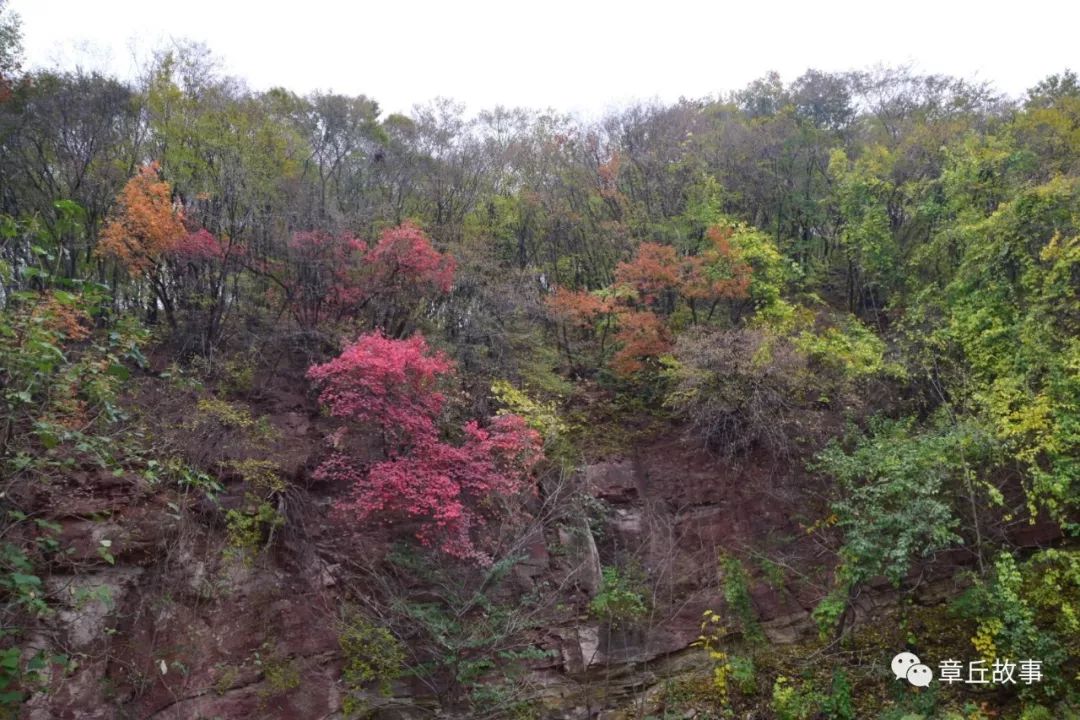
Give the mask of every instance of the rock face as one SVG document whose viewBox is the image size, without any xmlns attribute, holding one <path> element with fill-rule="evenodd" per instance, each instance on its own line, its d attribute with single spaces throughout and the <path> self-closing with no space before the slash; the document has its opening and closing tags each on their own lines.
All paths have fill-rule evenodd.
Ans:
<svg viewBox="0 0 1080 720">
<path fill-rule="evenodd" d="M 194 503 L 182 514 L 139 479 L 96 478 L 91 472 L 72 478 L 74 490 L 48 498 L 55 508 L 72 503 L 72 511 L 58 517 L 63 543 L 72 549 L 48 580 L 48 592 L 61 601 L 28 649 L 63 648 L 76 662 L 66 673 L 55 668 L 49 692 L 34 696 L 24 709 L 26 718 L 247 718 L 286 719 L 343 717 L 342 653 L 338 641 L 343 604 L 365 593 L 348 568 L 387 550 L 385 530 L 348 542 L 328 511 L 337 489 L 308 485 L 306 468 L 313 467 L 320 445 L 316 421 L 291 408 L 274 419 L 283 430 L 293 488 L 287 493 L 289 522 L 266 549 L 244 558 L 229 550 L 219 515 Z M 499 598 L 512 605 L 528 594 L 553 593 L 551 605 L 562 609 L 532 635 L 533 646 L 547 653 L 524 668 L 542 718 L 602 718 L 651 696 L 666 680 L 707 666 L 707 656 L 695 647 L 704 611 L 721 612 L 730 631 L 752 622 L 772 643 L 794 643 L 815 631 L 809 614 L 828 586 L 831 574 L 807 529 L 825 515 L 807 478 L 762 456 L 732 467 L 680 441 L 673 430 L 622 455 L 582 468 L 571 482 L 589 498 L 584 509 L 520 539 L 520 560 L 511 569 Z M 402 680 L 394 684 L 390 698 L 371 693 L 367 707 L 376 718 L 466 717 L 446 708 L 434 685 Z M 621 626 L 600 621 L 589 611 L 589 601 L 604 591 L 603 568 L 620 567 L 647 601 L 647 616 Z M 948 576 L 925 579 L 918 592 L 929 603 L 956 592 Z M 877 605 L 890 602 L 890 587 L 863 595 L 853 618 L 869 617 Z M 745 600 L 738 609 L 726 605 L 734 582 Z M 223 497 L 243 492 L 226 486 Z"/>
<path fill-rule="evenodd" d="M 95 488 L 93 476 L 79 477 L 80 502 L 111 518 L 105 522 L 89 521 L 74 512 L 60 522 L 75 574 L 56 573 L 49 581 L 49 591 L 65 599 L 48 628 L 79 661 L 64 678 L 57 671 L 49 693 L 35 696 L 25 709 L 27 718 L 331 718 L 341 712 L 339 626 L 341 553 L 321 551 L 338 543 L 324 503 L 310 494 L 296 518 L 307 532 L 287 534 L 253 559 L 231 555 L 219 527 L 192 514 L 178 515 L 137 480 Z M 514 585 L 521 589 L 548 587 L 554 579 L 567 594 L 568 615 L 536 642 L 555 658 L 529 671 L 548 717 L 585 718 L 629 702 L 665 678 L 702 664 L 701 653 L 691 649 L 705 609 L 723 611 L 719 558 L 764 546 L 798 564 L 806 550 L 798 522 L 805 508 L 779 491 L 769 472 L 721 469 L 708 457 L 671 439 L 663 439 L 635 453 L 583 468 L 576 480 L 602 509 L 526 538 L 524 558 L 513 569 Z M 649 618 L 631 628 L 614 627 L 587 616 L 587 600 L 602 591 L 602 566 L 631 561 L 639 565 L 650 602 Z M 775 642 L 792 642 L 804 628 L 816 592 L 766 584 L 751 570 L 750 598 L 765 631 Z M 375 717 L 420 717 L 438 703 L 422 687 L 398 684 L 395 698 L 371 700 Z M 288 435 L 291 474 L 302 477 L 308 461 L 297 435 L 310 435 L 310 421 L 292 410 L 277 419 Z"/>
</svg>

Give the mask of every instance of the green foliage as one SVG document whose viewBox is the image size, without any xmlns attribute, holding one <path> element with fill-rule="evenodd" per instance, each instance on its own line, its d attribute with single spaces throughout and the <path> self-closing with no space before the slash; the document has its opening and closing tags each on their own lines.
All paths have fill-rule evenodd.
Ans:
<svg viewBox="0 0 1080 720">
<path fill-rule="evenodd" d="M 491 394 L 500 403 L 499 415 L 514 415 L 524 418 L 529 427 L 538 432 L 543 439 L 544 449 L 549 453 L 560 444 L 565 443 L 570 427 L 559 413 L 554 403 L 545 403 L 531 397 L 505 380 L 496 380 L 491 386 Z"/>
<path fill-rule="evenodd" d="M 976 472 L 992 462 L 996 446 L 984 428 L 973 422 L 955 422 L 943 413 L 930 428 L 919 429 L 913 420 L 894 421 L 878 419 L 871 423 L 868 433 L 854 432 L 844 444 L 833 442 L 817 456 L 814 468 L 838 481 L 841 496 L 832 506 L 844 535 L 841 576 L 844 582 L 859 583 L 881 574 L 898 584 L 914 561 L 960 541 L 960 521 L 956 506 L 958 489 L 969 487 L 975 493 Z"/>
<path fill-rule="evenodd" d="M 264 698 L 285 694 L 301 686 L 301 676 L 296 661 L 292 658 L 282 656 L 273 646 L 272 641 L 267 641 L 254 653 L 253 662 L 256 668 L 261 672 L 266 687 L 260 690 L 260 695 Z"/>
<path fill-rule="evenodd" d="M 119 475 L 136 440 L 116 431 L 127 417 L 119 400 L 132 372 L 129 366 L 145 364 L 141 349 L 149 338 L 137 322 L 116 318 L 104 331 L 95 325 L 110 319 L 103 287 L 56 282 L 45 265 L 25 267 L 44 291 L 16 291 L 0 297 L 0 368 L 0 477 L 4 477 L 0 526 L 0 610 L 4 627 L 0 638 L 15 645 L 0 650 L 0 709 L 12 709 L 46 682 L 49 666 L 67 662 L 44 651 L 25 657 L 19 643 L 27 629 L 55 612 L 43 579 L 46 567 L 62 555 L 58 537 L 61 527 L 44 516 L 32 518 L 18 508 L 32 507 L 32 496 L 80 466 Z M 110 539 L 100 538 L 92 548 L 105 563 L 115 563 Z M 42 263 L 49 261 L 49 251 L 42 249 Z M 0 288 L 6 292 L 6 278 L 0 280 Z M 75 210 L 65 206 L 64 212 L 74 216 Z"/>
<path fill-rule="evenodd" d="M 198 415 L 195 422 L 200 423 L 210 421 L 215 422 L 226 428 L 240 430 L 250 431 L 261 437 L 272 438 L 274 433 L 265 418 L 255 418 L 249 408 L 217 398 L 208 397 L 199 399 L 196 407 Z"/>
<path fill-rule="evenodd" d="M 852 695 L 852 688 L 846 674 L 843 670 L 837 669 L 833 675 L 831 689 L 829 695 L 824 699 L 822 710 L 826 718 L 830 720 L 857 720 Z"/>
<path fill-rule="evenodd" d="M 56 433 L 80 428 L 99 429 L 122 418 L 116 402 L 118 393 L 131 373 L 124 361 L 145 362 L 140 350 L 147 340 L 147 334 L 135 323 L 123 322 L 107 333 L 93 333 L 89 326 L 94 316 L 102 313 L 105 298 L 99 289 L 89 289 L 81 295 L 59 290 L 43 294 L 24 292 L 15 294 L 6 311 L 0 314 L 0 386 L 3 390 L 0 421 L 6 431 L 0 434 L 0 451 L 6 450 L 11 436 L 28 432 L 30 426 L 37 426 L 39 439 L 50 449 L 61 442 Z"/>
<path fill-rule="evenodd" d="M 213 477 L 207 473 L 194 469 L 178 457 L 171 457 L 161 461 L 151 458 L 146 461 L 142 474 L 143 478 L 153 486 L 164 481 L 173 484 L 180 489 L 182 493 L 197 492 L 201 493 L 210 501 L 216 503 L 217 497 L 223 490 L 222 485 Z"/>
<path fill-rule="evenodd" d="M 532 645 L 528 632 L 543 626 L 534 611 L 546 599 L 543 593 L 517 595 L 512 603 L 499 597 L 508 574 L 521 558 L 510 555 L 485 568 L 448 566 L 400 545 L 389 557 L 396 570 L 411 583 L 423 582 L 425 587 L 438 589 L 437 596 L 426 590 L 418 599 L 398 594 L 391 607 L 395 617 L 410 630 L 409 650 L 418 660 L 407 671 L 430 682 L 450 681 L 442 690 L 455 700 L 466 702 L 478 715 L 492 713 L 502 708 L 512 717 L 526 709 L 525 701 L 531 689 L 525 673 L 526 662 L 545 658 L 547 654 Z"/>
<path fill-rule="evenodd" d="M 707 655 L 712 666 L 711 685 L 711 690 L 722 704 L 727 704 L 729 693 L 729 679 L 734 671 L 733 659 L 725 651 L 721 649 L 725 630 L 722 616 L 712 610 L 705 610 L 702 617 L 701 633 L 693 645 L 702 648 Z M 751 663 L 750 673 L 752 676 L 753 670 Z M 743 667 L 744 675 L 747 668 Z"/>
<path fill-rule="evenodd" d="M 632 626 L 645 617 L 648 612 L 648 605 L 644 594 L 642 580 L 637 572 L 624 570 L 614 566 L 602 567 L 602 579 L 601 586 L 589 604 L 590 613 L 595 617 L 614 626 Z"/>
<path fill-rule="evenodd" d="M 44 615 L 49 613 L 50 609 L 45 600 L 41 578 L 36 574 L 30 557 L 25 550 L 9 542 L 4 542 L 0 547 L 0 589 L 4 590 L 8 601 L 17 605 L 34 615 Z"/>
<path fill-rule="evenodd" d="M 823 366 L 838 371 L 844 378 L 855 379 L 876 375 L 887 369 L 884 357 L 885 346 L 883 341 L 855 318 L 849 318 L 839 326 L 828 327 L 820 334 L 807 331 L 800 334 L 796 339 L 795 344 L 797 348 L 806 353 L 816 362 Z"/>
<path fill-rule="evenodd" d="M 727 659 L 730 667 L 730 679 L 736 689 L 745 696 L 752 696 L 757 690 L 757 669 L 752 657 L 732 655 Z"/>
<path fill-rule="evenodd" d="M 271 495 L 282 493 L 286 488 L 286 483 L 281 473 L 281 469 L 277 461 L 252 458 L 246 458 L 241 460 L 230 460 L 223 463 L 227 469 L 238 474 L 253 492 L 265 498 Z"/>
<path fill-rule="evenodd" d="M 782 296 L 791 272 L 791 265 L 778 249 L 775 242 L 768 234 L 744 223 L 734 223 L 730 242 L 738 257 L 752 268 L 749 290 L 750 298 L 756 312 L 769 316 L 781 311 L 776 308 L 782 303 Z"/>
<path fill-rule="evenodd" d="M 0 648 L 0 717 L 16 717 L 20 707 L 29 695 L 44 688 L 53 669 L 66 670 L 71 663 L 66 655 L 50 655 L 40 650 L 32 654 L 27 661 L 23 659 L 23 649 L 18 647 Z"/>
<path fill-rule="evenodd" d="M 1032 515 L 1043 505 L 1055 519 L 1062 519 L 1078 495 L 1070 489 L 1079 469 L 1080 421 L 1075 400 L 1080 394 L 1080 312 L 1080 294 L 1075 279 L 1080 263 L 1080 185 L 1075 178 L 1057 178 L 1021 193 L 987 217 L 959 228 L 965 240 L 964 255 L 943 294 L 950 320 L 939 332 L 959 349 L 972 371 L 966 391 L 1011 453 L 1030 470 L 1028 505 Z"/>
<path fill-rule="evenodd" d="M 878 302 L 884 300 L 890 290 L 896 287 L 899 261 L 899 248 L 891 230 L 888 203 L 896 188 L 889 178 L 894 158 L 887 148 L 876 145 L 865 149 L 857 161 L 851 163 L 843 150 L 833 150 L 829 164 L 829 172 L 835 183 L 835 199 L 840 217 L 838 242 L 841 252 L 836 255 L 844 262 L 845 290 L 850 308 L 854 309 L 858 296 L 870 295 Z"/>
<path fill-rule="evenodd" d="M 339 642 L 345 662 L 342 672 L 342 677 L 347 693 L 342 710 L 349 716 L 363 711 L 366 706 L 361 691 L 367 686 L 374 684 L 382 695 L 389 695 L 392 682 L 401 675 L 406 660 L 404 648 L 400 642 L 387 628 L 376 625 L 358 613 L 347 618 L 339 635 Z"/>
<path fill-rule="evenodd" d="M 736 557 L 722 553 L 719 558 L 719 565 L 722 588 L 727 607 L 735 619 L 744 638 L 753 642 L 760 642 L 765 639 L 754 610 L 749 587 L 749 577 L 741 561 Z"/>
<path fill-rule="evenodd" d="M 995 658 L 1034 659 L 1043 661 L 1044 682 L 1020 689 L 1024 698 L 1075 703 L 1079 701 L 1075 680 L 1080 674 L 1080 551 L 1049 549 L 1039 551 L 1020 564 L 1010 553 L 1003 552 L 997 557 L 991 577 L 978 580 L 972 588 L 955 603 L 959 614 L 977 623 L 971 643 L 980 656 L 991 661 Z"/>
<path fill-rule="evenodd" d="M 225 518 L 229 547 L 227 552 L 232 555 L 241 557 L 247 562 L 251 562 L 254 556 L 272 535 L 274 529 L 284 524 L 285 520 L 275 507 L 267 501 L 251 493 L 247 493 L 242 507 L 238 509 L 231 509 L 226 512 Z"/>
<path fill-rule="evenodd" d="M 1075 72 L 1051 75 L 1012 104 L 979 84 L 892 68 L 840 74 L 809 72 L 791 84 L 771 75 L 725 98 L 626 108 L 594 126 L 550 113 L 496 110 L 469 120 L 449 102 L 382 119 L 372 98 L 250 90 L 218 74 L 213 57 L 182 43 L 154 58 L 138 87 L 89 73 L 20 72 L 20 27 L 0 12 L 0 186 L 0 542 L 0 621 L 27 634 L 55 610 L 43 580 L 62 552 L 45 503 L 88 475 L 127 484 L 178 520 L 198 495 L 219 502 L 226 479 L 243 481 L 243 500 L 223 514 L 231 551 L 249 556 L 273 538 L 288 487 L 272 454 L 275 430 L 252 410 L 288 383 L 294 360 L 337 352 L 337 343 L 379 324 L 404 337 L 421 328 L 458 360 L 463 383 L 448 394 L 448 413 L 490 401 L 527 419 L 565 470 L 578 458 L 573 436 L 588 434 L 590 453 L 611 456 L 676 420 L 729 460 L 786 464 L 820 450 L 843 418 L 854 427 L 821 450 L 813 467 L 827 479 L 820 546 L 840 548 L 836 584 L 812 614 L 824 638 L 835 632 L 859 587 L 880 575 L 900 586 L 909 571 L 962 544 L 988 569 L 958 605 L 980 654 L 1031 655 L 1065 670 L 1022 694 L 1027 720 L 1066 716 L 1076 702 L 1079 572 L 1070 540 L 1020 556 L 1003 551 L 1016 523 L 1040 518 L 1076 536 L 1080 455 L 1080 98 Z M 381 683 L 399 657 L 388 641 L 408 635 L 413 671 L 472 715 L 528 715 L 526 666 L 541 600 L 504 601 L 510 558 L 469 574 L 424 560 L 370 577 L 390 628 L 349 624 L 341 634 L 354 684 Z M 367 240 L 411 217 L 461 266 L 453 292 L 404 312 L 404 299 L 358 294 L 356 322 L 313 334 L 289 318 L 294 267 L 285 226 L 332 232 L 348 228 Z M 125 274 L 99 257 L 105 220 L 131 170 L 148 157 L 160 161 L 165 216 L 182 202 L 185 224 L 206 230 L 201 248 L 184 238 L 163 238 L 160 272 Z M 776 679 L 772 714 L 780 718 L 873 716 L 872 697 L 853 709 L 854 690 L 865 682 L 850 665 L 831 678 Z M 654 611 L 634 570 L 607 568 L 589 613 L 613 625 L 633 625 Z M 757 636 L 744 567 L 726 556 L 721 584 L 733 632 Z M 0 702 L 14 706 L 45 671 L 6 648 L 0 654 Z M 717 649 L 714 680 L 743 692 L 773 668 L 761 652 L 746 662 Z M 886 717 L 949 717 L 927 690 L 888 710 Z M 262 660 L 267 687 L 286 693 L 300 681 L 293 662 Z M 179 397 L 188 413 L 136 426 L 125 421 L 134 405 L 173 410 Z M 89 562 L 120 563 L 117 535 L 90 541 Z M 136 317 L 156 327 L 154 372 L 140 372 L 149 338 Z M 1013 711 L 971 705 L 962 710 L 966 720 Z M 602 368 L 617 353 L 631 381 Z M 555 289 L 577 289 L 552 316 Z M 344 453 L 368 438 L 334 436 Z M 2 641 L 15 646 L 27 637 L 12 630 Z"/>
<path fill-rule="evenodd" d="M 822 640 L 827 639 L 836 629 L 840 620 L 847 608 L 847 599 L 848 587 L 842 587 L 831 590 L 812 610 L 812 617 L 818 628 L 819 636 Z"/>
<path fill-rule="evenodd" d="M 772 690 L 771 708 L 778 720 L 810 720 L 820 711 L 824 700 L 821 694 L 805 683 L 800 682 L 781 675 L 776 678 Z"/>
<path fill-rule="evenodd" d="M 1040 705 L 1032 705 L 1024 708 L 1020 716 L 1019 720 L 1056 720 L 1053 712 L 1047 707 Z"/>
</svg>

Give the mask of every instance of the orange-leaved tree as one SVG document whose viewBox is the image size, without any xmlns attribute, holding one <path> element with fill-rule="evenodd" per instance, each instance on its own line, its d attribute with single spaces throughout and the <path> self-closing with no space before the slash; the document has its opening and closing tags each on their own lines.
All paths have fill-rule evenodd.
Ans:
<svg viewBox="0 0 1080 720">
<path fill-rule="evenodd" d="M 160 178 L 157 163 L 152 163 L 141 168 L 138 174 L 128 181 L 117 198 L 117 204 L 102 232 L 96 251 L 99 256 L 116 260 L 133 277 L 141 277 L 148 281 L 156 299 L 161 305 L 171 326 L 176 325 L 174 304 L 169 290 L 165 262 L 167 257 L 188 235 L 180 211 L 174 206 L 170 185 Z M 152 316 L 156 314 L 156 303 L 151 309 Z"/>
<path fill-rule="evenodd" d="M 697 254 L 680 256 L 674 247 L 650 242 L 639 243 L 632 258 L 616 265 L 613 284 L 595 293 L 557 288 L 547 301 L 548 310 L 559 325 L 560 341 L 572 367 L 576 370 L 573 336 L 584 337 L 584 343 L 598 345 L 597 356 L 603 360 L 611 348 L 610 366 L 618 374 L 625 377 L 642 371 L 672 348 L 673 326 L 713 322 L 716 310 L 722 301 L 744 300 L 749 297 L 752 268 L 730 241 L 735 229 L 716 226 L 706 232 L 706 244 Z M 685 308 L 678 323 L 673 317 Z"/>
</svg>

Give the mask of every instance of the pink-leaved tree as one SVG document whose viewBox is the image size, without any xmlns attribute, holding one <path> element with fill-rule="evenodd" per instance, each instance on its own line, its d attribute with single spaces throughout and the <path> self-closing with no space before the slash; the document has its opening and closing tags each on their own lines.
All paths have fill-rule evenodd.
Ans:
<svg viewBox="0 0 1080 720">
<path fill-rule="evenodd" d="M 445 400 L 437 383 L 451 372 L 451 362 L 441 353 L 431 350 L 420 335 L 404 340 L 388 338 L 378 331 L 362 336 L 335 359 L 309 369 L 308 376 L 320 387 L 320 399 L 331 415 L 382 432 L 386 459 L 365 470 L 344 452 L 335 452 L 316 469 L 316 479 L 343 482 L 350 488 L 347 497 L 336 505 L 339 511 L 359 521 L 378 519 L 391 523 L 407 517 L 421 521 L 415 536 L 426 546 L 434 546 L 451 556 L 483 562 L 488 558 L 475 541 L 488 516 L 507 509 L 528 488 L 532 468 L 542 458 L 541 439 L 518 415 L 503 415 L 492 419 L 485 428 L 472 420 L 464 426 L 460 445 L 441 439 L 437 421 Z"/>
</svg>

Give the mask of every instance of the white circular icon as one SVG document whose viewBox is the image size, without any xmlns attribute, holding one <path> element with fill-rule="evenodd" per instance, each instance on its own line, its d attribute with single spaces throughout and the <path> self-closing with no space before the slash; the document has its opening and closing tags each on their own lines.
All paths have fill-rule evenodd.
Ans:
<svg viewBox="0 0 1080 720">
<path fill-rule="evenodd" d="M 891 667 L 892 671 L 897 679 L 905 679 L 909 670 L 914 666 L 920 665 L 920 661 L 918 657 L 912 653 L 908 652 L 901 652 L 892 658 Z"/>
<path fill-rule="evenodd" d="M 912 666 L 908 669 L 906 677 L 909 683 L 917 687 L 927 687 L 931 682 L 933 678 L 933 672 L 929 667 L 923 664 L 917 664 Z"/>
</svg>

